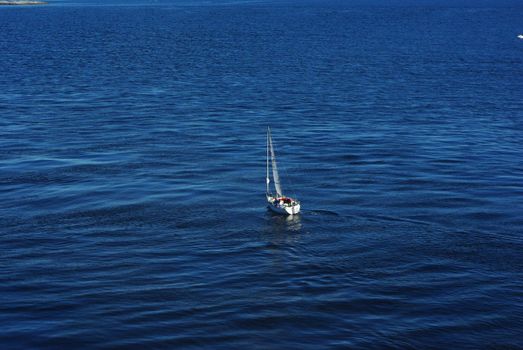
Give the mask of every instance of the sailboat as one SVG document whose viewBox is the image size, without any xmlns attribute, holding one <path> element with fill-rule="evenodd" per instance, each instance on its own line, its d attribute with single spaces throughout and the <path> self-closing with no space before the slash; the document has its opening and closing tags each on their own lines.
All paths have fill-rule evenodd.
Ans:
<svg viewBox="0 0 523 350">
<path fill-rule="evenodd" d="M 300 213 L 300 202 L 293 198 L 285 196 L 282 191 L 278 170 L 270 128 L 268 126 L 267 133 L 267 149 L 266 172 L 266 196 L 269 208 L 273 211 L 280 214 L 293 215 Z M 270 184 L 271 182 L 269 168 L 272 168 L 272 175 L 274 182 L 275 193 L 274 194 L 270 192 Z"/>
</svg>

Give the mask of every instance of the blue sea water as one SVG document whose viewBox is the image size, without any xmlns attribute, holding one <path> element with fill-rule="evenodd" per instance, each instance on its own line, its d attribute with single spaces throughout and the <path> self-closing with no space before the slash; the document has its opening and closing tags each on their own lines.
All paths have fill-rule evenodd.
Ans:
<svg viewBox="0 0 523 350">
<path fill-rule="evenodd" d="M 516 38 L 523 30 L 521 2 L 469 1 L 223 1 L 93 2 L 85 1 L 52 1 L 48 6 L 0 7 L 0 343 L 4 349 L 151 348 L 180 349 L 523 349 L 523 41 Z M 265 131 L 271 125 L 282 173 L 283 189 L 301 199 L 303 212 L 294 218 L 272 215 L 265 206 Z"/>
</svg>

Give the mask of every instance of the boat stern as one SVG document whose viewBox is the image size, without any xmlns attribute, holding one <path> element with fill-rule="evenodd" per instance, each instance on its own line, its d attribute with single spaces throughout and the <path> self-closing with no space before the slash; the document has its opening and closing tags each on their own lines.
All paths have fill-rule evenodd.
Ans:
<svg viewBox="0 0 523 350">
<path fill-rule="evenodd" d="M 288 207 L 285 207 L 285 209 L 286 213 L 290 215 L 294 215 L 299 213 L 301 208 L 299 203 L 296 204 Z"/>
<path fill-rule="evenodd" d="M 299 202 L 291 198 L 285 197 L 276 197 L 272 195 L 268 194 L 266 196 L 269 208 L 275 212 L 280 214 L 293 215 L 298 214 L 301 208 Z M 283 198 L 287 198 L 288 202 L 284 202 Z"/>
</svg>

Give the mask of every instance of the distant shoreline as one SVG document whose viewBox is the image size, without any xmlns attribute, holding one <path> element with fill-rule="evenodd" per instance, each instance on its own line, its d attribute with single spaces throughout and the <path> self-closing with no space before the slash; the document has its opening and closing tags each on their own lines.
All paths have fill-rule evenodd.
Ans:
<svg viewBox="0 0 523 350">
<path fill-rule="evenodd" d="M 43 5 L 48 3 L 44 1 L 4 1 L 0 0 L 0 6 L 5 5 Z"/>
</svg>

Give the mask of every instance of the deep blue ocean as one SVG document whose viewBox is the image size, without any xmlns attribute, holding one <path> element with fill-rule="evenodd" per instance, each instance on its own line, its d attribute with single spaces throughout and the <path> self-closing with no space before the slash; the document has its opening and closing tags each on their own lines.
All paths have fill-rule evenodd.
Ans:
<svg viewBox="0 0 523 350">
<path fill-rule="evenodd" d="M 523 3 L 518 1 L 181 1 L 53 1 L 47 6 L 0 6 L 0 348 L 6 349 L 523 349 L 523 39 Z M 269 213 L 265 200 L 266 126 L 271 125 L 285 192 L 302 201 L 302 213 L 291 218 Z"/>
</svg>

